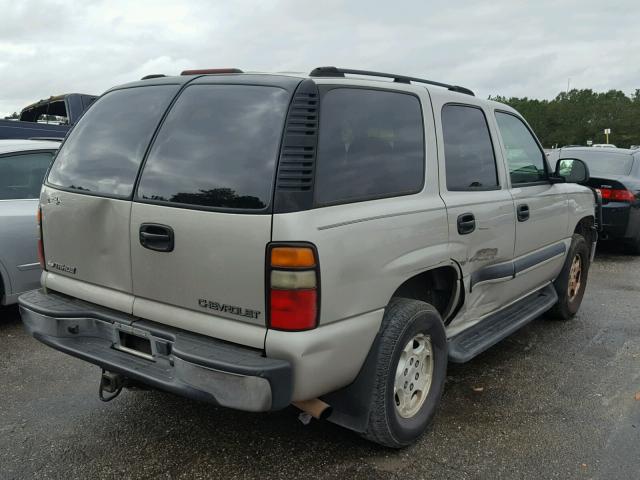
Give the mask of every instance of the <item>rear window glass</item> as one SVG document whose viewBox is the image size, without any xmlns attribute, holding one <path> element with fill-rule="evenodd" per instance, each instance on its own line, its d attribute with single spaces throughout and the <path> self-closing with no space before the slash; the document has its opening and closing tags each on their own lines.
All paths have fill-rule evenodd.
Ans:
<svg viewBox="0 0 640 480">
<path fill-rule="evenodd" d="M 26 121 L 50 124 L 68 124 L 68 119 L 65 102 L 62 100 L 48 103 L 45 103 L 35 107 L 26 109 L 21 112 L 20 119 L 22 121 Z"/>
<path fill-rule="evenodd" d="M 131 195 L 136 176 L 145 151 L 156 127 L 178 87 L 174 85 L 163 85 L 124 89 L 111 92 L 96 101 L 74 128 L 60 150 L 48 177 L 48 182 L 53 185 L 70 189 L 119 197 L 127 197 Z"/>
<path fill-rule="evenodd" d="M 53 156 L 52 152 L 34 152 L 0 157 L 0 200 L 15 199 L 35 199 L 39 197 L 42 183 L 44 176 Z"/>
<path fill-rule="evenodd" d="M 324 204 L 351 202 L 418 192 L 423 185 L 424 173 L 424 137 L 421 108 L 418 98 L 412 95 L 384 91 L 347 88 L 337 88 L 329 91 L 323 96 L 320 113 L 320 128 L 315 192 L 317 203 Z"/>
<path fill-rule="evenodd" d="M 193 85 L 186 88 L 170 111 L 154 143 L 143 171 L 137 195 L 140 199 L 213 208 L 247 209 L 262 210 L 270 204 L 277 157 L 290 95 L 287 91 L 277 87 L 238 85 Z"/>
<path fill-rule="evenodd" d="M 629 175 L 633 165 L 633 157 L 630 155 L 607 154 L 606 152 L 597 152 L 597 154 L 579 155 L 581 154 L 572 155 L 569 150 L 562 153 L 562 158 L 577 158 L 582 160 L 587 164 L 591 175 L 605 175 L 609 174 L 618 175 Z"/>
</svg>

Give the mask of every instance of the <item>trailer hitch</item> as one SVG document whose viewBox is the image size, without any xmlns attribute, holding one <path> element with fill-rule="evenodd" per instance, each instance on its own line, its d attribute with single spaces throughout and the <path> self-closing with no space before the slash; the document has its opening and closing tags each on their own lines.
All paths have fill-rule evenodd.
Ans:
<svg viewBox="0 0 640 480">
<path fill-rule="evenodd" d="M 125 384 L 125 378 L 121 375 L 116 373 L 105 371 L 103 368 L 101 375 L 99 387 L 99 397 L 101 401 L 108 402 L 116 398 L 121 392 Z"/>
</svg>

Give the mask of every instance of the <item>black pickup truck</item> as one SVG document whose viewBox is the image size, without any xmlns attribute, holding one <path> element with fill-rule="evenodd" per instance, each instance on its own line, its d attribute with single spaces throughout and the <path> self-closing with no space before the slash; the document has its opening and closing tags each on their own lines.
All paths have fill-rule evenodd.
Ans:
<svg viewBox="0 0 640 480">
<path fill-rule="evenodd" d="M 15 120 L 4 119 L 0 121 L 0 139 L 49 138 L 58 138 L 62 139 L 70 128 L 98 96 L 73 93 L 63 95 L 53 96 L 47 99 L 41 100 L 22 109 L 19 118 Z"/>
</svg>

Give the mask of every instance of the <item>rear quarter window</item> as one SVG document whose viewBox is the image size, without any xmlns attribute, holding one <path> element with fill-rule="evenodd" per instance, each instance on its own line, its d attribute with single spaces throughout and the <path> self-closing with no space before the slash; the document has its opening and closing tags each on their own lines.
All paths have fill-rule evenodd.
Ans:
<svg viewBox="0 0 640 480">
<path fill-rule="evenodd" d="M 377 90 L 350 88 L 334 88 L 324 93 L 321 103 L 318 155 L 315 190 L 315 201 L 319 205 L 353 202 L 420 192 L 424 181 L 424 132 L 420 102 L 418 98 L 409 94 Z"/>
<path fill-rule="evenodd" d="M 162 116 L 178 89 L 177 85 L 162 85 L 116 90 L 108 93 L 96 101 L 80 120 L 64 143 L 55 160 L 48 177 L 48 181 L 51 185 L 81 192 L 124 198 L 131 195 L 136 176 L 145 151 Z"/>
</svg>

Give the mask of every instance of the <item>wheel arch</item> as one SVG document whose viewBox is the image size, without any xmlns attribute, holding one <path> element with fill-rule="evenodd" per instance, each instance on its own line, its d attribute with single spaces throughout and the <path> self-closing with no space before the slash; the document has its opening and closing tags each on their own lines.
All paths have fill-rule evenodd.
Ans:
<svg viewBox="0 0 640 480">
<path fill-rule="evenodd" d="M 459 266 L 453 263 L 428 269 L 405 279 L 402 284 L 397 287 L 389 300 L 396 297 L 413 299 L 423 301 L 434 306 L 446 324 L 452 319 L 463 301 L 464 291 L 461 280 L 462 276 Z"/>
<path fill-rule="evenodd" d="M 453 318 L 464 301 L 464 288 L 462 284 L 462 275 L 460 267 L 455 261 L 451 260 L 448 264 L 442 264 L 417 273 L 405 279 L 396 289 L 388 300 L 387 304 L 395 297 L 407 298 L 424 301 L 432 304 L 437 309 L 441 316 L 445 325 Z M 375 367 L 380 349 L 381 334 L 384 324 L 378 332 L 362 367 L 355 380 L 350 384 L 336 391 L 320 397 L 334 408 L 328 420 L 341 426 L 360 433 L 364 432 L 368 422 L 370 411 L 370 403 L 375 375 Z M 442 312 L 431 302 L 435 296 L 443 307 Z M 436 285 L 438 289 L 431 288 Z"/>
<path fill-rule="evenodd" d="M 595 241 L 597 240 L 597 234 L 595 230 L 595 218 L 592 214 L 591 216 L 586 216 L 580 219 L 576 224 L 573 230 L 573 234 L 579 234 L 583 236 L 587 242 L 589 246 Z"/>
</svg>

